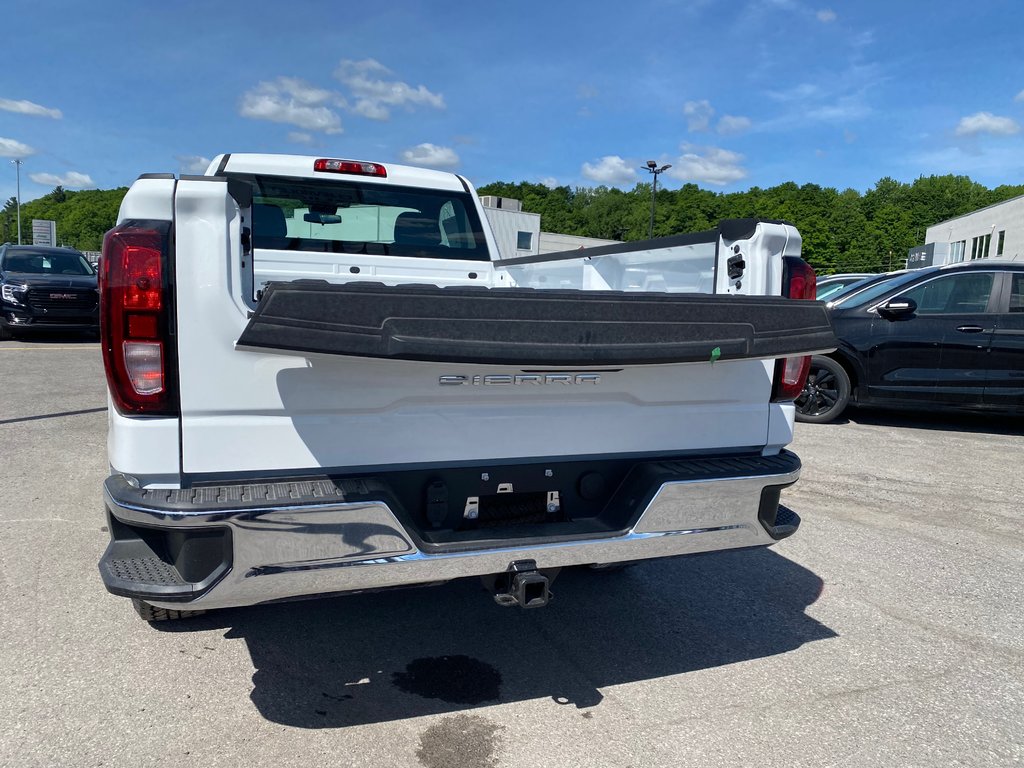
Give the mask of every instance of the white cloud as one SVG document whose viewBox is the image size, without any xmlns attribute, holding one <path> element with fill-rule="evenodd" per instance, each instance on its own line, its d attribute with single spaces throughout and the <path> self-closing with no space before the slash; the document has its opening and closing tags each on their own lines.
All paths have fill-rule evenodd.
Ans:
<svg viewBox="0 0 1024 768">
<path fill-rule="evenodd" d="M 1014 99 L 1015 102 L 1024 102 L 1024 90 L 1023 90 L 1018 93 Z"/>
<path fill-rule="evenodd" d="M 683 112 L 687 118 L 688 128 L 691 132 L 703 132 L 709 129 L 710 121 L 714 114 L 714 110 L 708 100 L 701 100 L 699 101 L 688 101 L 684 103 Z"/>
<path fill-rule="evenodd" d="M 292 143 L 308 146 L 312 146 L 316 143 L 314 137 L 309 133 L 298 131 L 292 131 L 287 134 L 287 140 Z"/>
<path fill-rule="evenodd" d="M 735 135 L 749 130 L 751 126 L 751 120 L 747 117 L 743 116 L 723 115 L 718 121 L 716 129 L 717 133 L 721 135 Z"/>
<path fill-rule="evenodd" d="M 48 117 L 54 119 L 60 119 L 63 117 L 62 112 L 58 109 L 50 108 L 25 100 L 12 100 L 0 98 L 0 110 L 32 116 Z"/>
<path fill-rule="evenodd" d="M 721 186 L 741 180 L 747 176 L 747 170 L 740 165 L 743 155 L 717 147 L 700 147 L 684 143 L 682 149 L 684 154 L 679 157 L 667 173 L 671 176 L 683 181 L 700 182 Z"/>
<path fill-rule="evenodd" d="M 826 151 L 819 148 L 815 150 L 815 156 L 818 158 L 824 158 L 828 155 Z"/>
<path fill-rule="evenodd" d="M 600 184 L 611 186 L 623 186 L 635 181 L 637 177 L 636 170 L 622 158 L 616 155 L 604 156 L 595 164 L 583 163 L 581 170 L 583 176 Z"/>
<path fill-rule="evenodd" d="M 342 133 L 340 116 L 327 105 L 344 106 L 345 100 L 341 95 L 312 85 L 298 78 L 279 77 L 272 81 L 263 81 L 243 95 L 239 110 L 243 117 L 293 125 L 302 129 L 333 134 Z"/>
<path fill-rule="evenodd" d="M 829 23 L 835 21 L 838 15 L 831 9 L 822 9 L 816 12 L 816 18 L 823 23 Z"/>
<path fill-rule="evenodd" d="M 767 95 L 771 98 L 777 101 L 786 103 L 787 102 L 801 101 L 817 97 L 821 94 L 821 89 L 816 85 L 809 83 L 802 83 L 794 87 L 783 91 L 768 91 Z"/>
<path fill-rule="evenodd" d="M 815 107 L 808 107 L 803 116 L 804 120 L 816 121 L 841 124 L 860 119 L 869 115 L 872 111 L 871 107 L 866 103 L 862 94 L 858 93 L 841 97 L 832 103 L 819 105 Z"/>
<path fill-rule="evenodd" d="M 459 165 L 460 159 L 456 152 L 451 148 L 438 146 L 431 143 L 423 143 L 402 151 L 401 156 L 404 161 L 410 164 L 435 168 L 449 168 Z"/>
<path fill-rule="evenodd" d="M 978 112 L 978 113 L 961 118 L 955 130 L 955 136 L 970 136 L 985 133 L 996 135 L 1011 135 L 1020 132 L 1020 125 L 1014 120 L 1008 117 L 996 116 L 989 112 Z"/>
<path fill-rule="evenodd" d="M 342 60 L 334 72 L 334 77 L 347 86 L 356 101 L 351 111 L 369 119 L 386 120 L 390 117 L 389 107 L 403 107 L 409 110 L 417 106 L 425 106 L 437 109 L 445 109 L 444 95 L 432 92 L 423 85 L 413 86 L 401 81 L 387 78 L 393 74 L 389 69 L 373 58 L 359 61 Z"/>
<path fill-rule="evenodd" d="M 182 173 L 199 175 L 204 174 L 211 162 L 211 159 L 203 156 L 185 155 L 179 155 L 174 158 L 179 162 L 180 169 Z"/>
<path fill-rule="evenodd" d="M 558 187 L 558 182 L 556 178 L 552 177 L 543 177 L 538 180 L 538 184 L 539 183 L 546 187 L 550 189 L 554 189 Z"/>
<path fill-rule="evenodd" d="M 36 173 L 30 174 L 30 179 L 37 184 L 52 186 L 60 186 L 73 189 L 77 189 L 92 188 L 96 186 L 89 175 L 72 171 L 62 176 L 49 173 Z"/>
<path fill-rule="evenodd" d="M 35 153 L 35 149 L 19 141 L 12 139 L 0 137 L 0 157 L 23 158 Z"/>
</svg>

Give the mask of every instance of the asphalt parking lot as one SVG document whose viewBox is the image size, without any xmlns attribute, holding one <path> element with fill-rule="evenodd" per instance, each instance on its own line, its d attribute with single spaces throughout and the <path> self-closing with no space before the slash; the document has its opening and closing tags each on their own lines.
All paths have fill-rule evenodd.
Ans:
<svg viewBox="0 0 1024 768">
<path fill-rule="evenodd" d="M 104 592 L 95 565 L 106 543 L 99 490 L 106 471 L 104 382 L 96 344 L 72 340 L 0 343 L 0 765 L 7 766 L 515 766 L 1000 766 L 1024 762 L 1024 422 L 996 418 L 905 416 L 854 411 L 846 424 L 799 426 L 794 447 L 805 463 L 803 479 L 783 498 L 805 521 L 797 535 L 774 548 L 645 564 L 618 574 L 564 573 L 555 584 L 553 605 L 537 611 L 498 608 L 474 580 L 432 588 L 227 611 L 185 623 L 150 626 L 137 619 L 128 602 Z"/>
</svg>

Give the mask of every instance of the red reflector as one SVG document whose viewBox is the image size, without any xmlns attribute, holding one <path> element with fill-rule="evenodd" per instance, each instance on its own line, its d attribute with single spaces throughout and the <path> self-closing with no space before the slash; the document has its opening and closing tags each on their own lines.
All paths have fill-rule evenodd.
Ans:
<svg viewBox="0 0 1024 768">
<path fill-rule="evenodd" d="M 386 179 L 387 173 L 385 166 L 375 163 L 334 159 L 317 159 L 314 163 L 314 171 L 381 177 Z"/>
<path fill-rule="evenodd" d="M 154 339 L 158 338 L 158 319 L 156 315 L 146 315 L 134 313 L 127 314 L 127 334 L 129 338 L 144 339 Z"/>
</svg>

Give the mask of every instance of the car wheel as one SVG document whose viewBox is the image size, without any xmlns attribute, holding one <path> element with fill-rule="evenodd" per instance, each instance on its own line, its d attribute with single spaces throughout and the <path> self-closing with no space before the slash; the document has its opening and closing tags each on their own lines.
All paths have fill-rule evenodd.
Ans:
<svg viewBox="0 0 1024 768">
<path fill-rule="evenodd" d="M 185 619 L 205 614 L 205 610 L 178 610 L 158 608 L 138 599 L 132 599 L 132 603 L 135 610 L 142 619 L 148 622 L 165 621 Z"/>
<path fill-rule="evenodd" d="M 797 421 L 808 423 L 827 423 L 839 417 L 849 403 L 851 388 L 850 378 L 843 366 L 831 358 L 820 356 L 813 356 L 807 381 L 802 392 L 795 402 Z"/>
</svg>

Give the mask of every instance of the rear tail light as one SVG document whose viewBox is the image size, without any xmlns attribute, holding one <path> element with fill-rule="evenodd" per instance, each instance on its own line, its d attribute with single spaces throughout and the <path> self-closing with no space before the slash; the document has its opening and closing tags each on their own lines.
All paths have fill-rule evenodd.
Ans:
<svg viewBox="0 0 1024 768">
<path fill-rule="evenodd" d="M 783 293 L 786 297 L 795 299 L 814 300 L 816 296 L 816 275 L 814 269 L 800 257 L 786 256 L 783 260 Z"/>
<path fill-rule="evenodd" d="M 128 221 L 108 232 L 104 239 L 100 278 L 100 310 L 101 342 L 106 376 L 113 401 L 119 412 L 134 415 L 174 416 L 178 412 L 174 387 L 173 345 L 170 338 L 169 263 L 169 221 Z"/>
<path fill-rule="evenodd" d="M 784 358 L 776 360 L 772 400 L 776 402 L 785 402 L 794 400 L 799 396 L 803 389 L 809 372 L 811 360 L 810 356 Z"/>
<path fill-rule="evenodd" d="M 810 367 L 811 357 L 801 356 L 780 359 L 776 360 L 772 399 L 775 403 L 795 400 L 803 390 Z M 816 300 L 816 275 L 814 269 L 800 257 L 786 256 L 783 260 L 783 294 L 789 298 L 801 300 Z"/>
<path fill-rule="evenodd" d="M 387 178 L 387 169 L 382 165 L 375 163 L 335 159 L 317 159 L 314 163 L 313 170 L 317 172 L 327 172 L 356 175 L 371 176 Z"/>
</svg>

